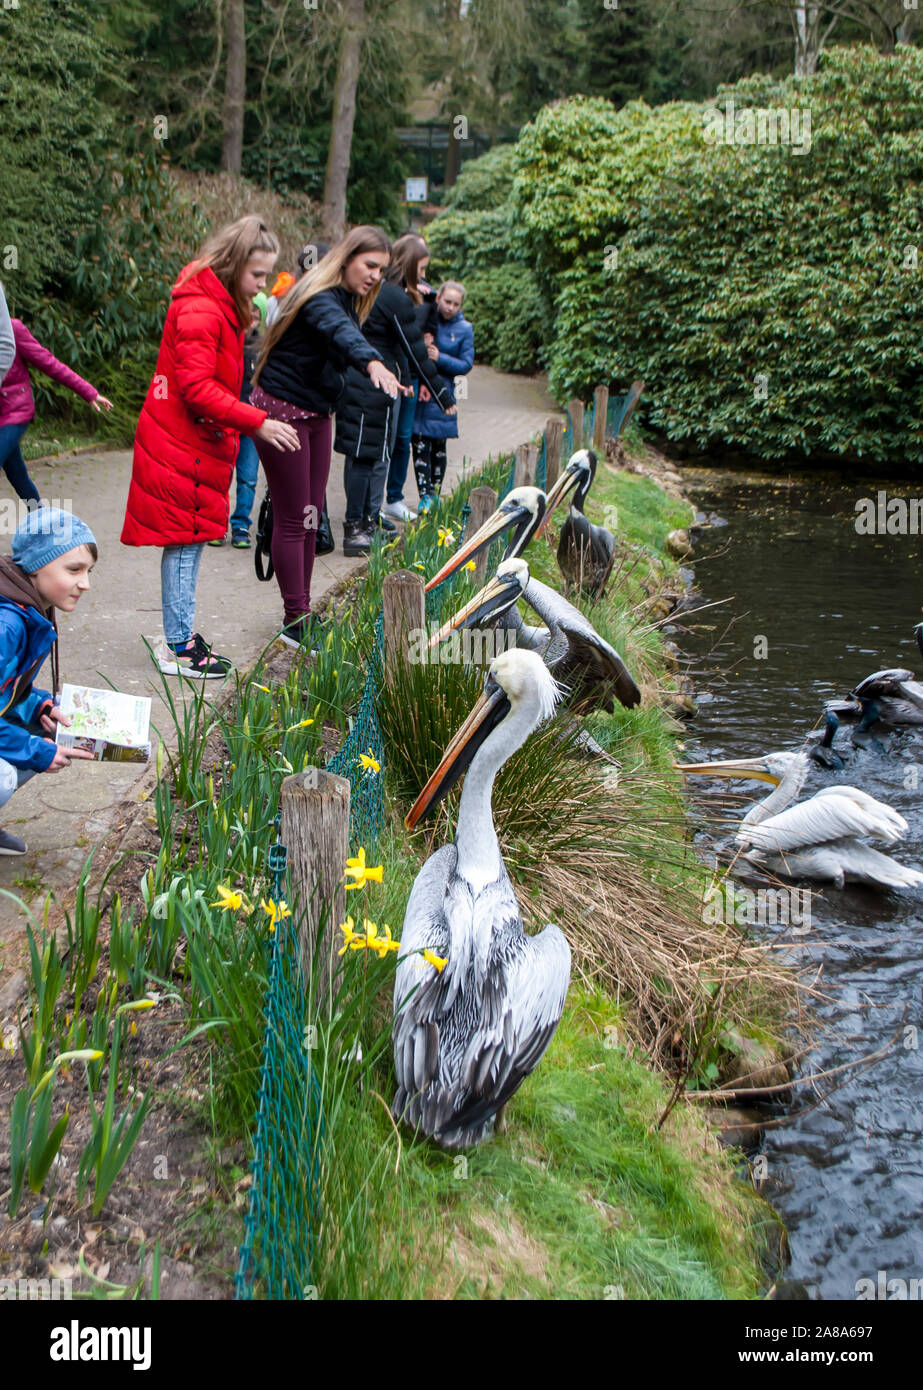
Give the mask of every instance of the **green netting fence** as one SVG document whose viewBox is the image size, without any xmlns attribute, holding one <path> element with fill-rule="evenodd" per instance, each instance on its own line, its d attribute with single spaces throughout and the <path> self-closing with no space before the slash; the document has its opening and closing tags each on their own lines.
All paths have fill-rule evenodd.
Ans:
<svg viewBox="0 0 923 1390">
<path fill-rule="evenodd" d="M 269 953 L 264 1042 L 254 1137 L 251 1192 L 235 1284 L 236 1299 L 252 1299 L 257 1292 L 267 1299 L 300 1300 L 314 1296 L 312 1273 L 318 1212 L 317 1134 L 322 1123 L 319 1083 L 312 1070 L 312 1049 L 306 1045 L 305 975 L 293 918 L 279 919 L 267 949 Z M 385 822 L 383 777 L 364 777 L 358 755 L 369 750 L 384 769 L 385 752 L 377 708 L 383 670 L 383 613 L 379 613 L 360 706 L 345 740 L 326 768 L 350 781 L 350 843 L 374 848 L 380 840 Z M 426 594 L 426 620 L 442 620 L 444 607 L 460 576 L 456 574 Z M 268 866 L 274 877 L 276 901 L 285 896 L 286 847 L 280 843 L 278 838 L 269 851 Z M 617 431 L 625 398 L 610 399 L 607 425 Z M 544 489 L 546 478 L 545 444 L 543 439 L 536 469 L 536 485 Z M 573 430 L 570 421 L 565 428 L 562 453 L 565 460 L 573 451 Z M 492 545 L 488 569 L 496 566 L 506 542 L 499 538 Z M 586 409 L 585 432 L 591 438 L 596 404 Z M 463 539 L 470 510 L 464 505 L 459 543 Z M 499 497 L 513 488 L 513 464 Z"/>
</svg>

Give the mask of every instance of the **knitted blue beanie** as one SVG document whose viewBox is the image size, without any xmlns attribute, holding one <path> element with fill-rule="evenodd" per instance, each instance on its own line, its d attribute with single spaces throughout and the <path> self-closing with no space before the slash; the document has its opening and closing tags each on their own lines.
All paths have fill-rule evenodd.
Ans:
<svg viewBox="0 0 923 1390">
<path fill-rule="evenodd" d="M 87 525 L 70 513 L 51 506 L 32 509 L 13 535 L 11 548 L 13 561 L 23 570 L 31 574 L 73 549 L 82 545 L 95 544 L 95 538 Z"/>
</svg>

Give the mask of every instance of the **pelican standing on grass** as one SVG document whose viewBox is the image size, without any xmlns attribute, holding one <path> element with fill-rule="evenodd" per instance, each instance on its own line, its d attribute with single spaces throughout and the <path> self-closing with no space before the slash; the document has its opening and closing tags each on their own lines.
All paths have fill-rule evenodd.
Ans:
<svg viewBox="0 0 923 1390">
<path fill-rule="evenodd" d="M 481 527 L 463 542 L 459 548 L 424 586 L 425 591 L 431 590 L 511 527 L 516 528 L 506 547 L 503 560 L 520 556 L 538 530 L 546 512 L 546 495 L 541 489 L 530 485 L 511 490 Z"/>
<path fill-rule="evenodd" d="M 750 758 L 676 766 L 686 775 L 755 779 L 771 783 L 775 789 L 745 815 L 735 839 L 748 862 L 775 875 L 828 882 L 841 889 L 846 882 L 858 882 L 899 889 L 923 885 L 923 872 L 907 868 L 861 841 L 869 837 L 890 845 L 902 839 L 908 824 L 897 811 L 855 787 L 842 785 L 827 787 L 799 804 L 793 805 L 805 782 L 812 764 L 807 752 L 774 752 Z"/>
<path fill-rule="evenodd" d="M 596 475 L 597 457 L 593 450 L 582 449 L 573 454 L 557 480 L 547 492 L 545 513 L 535 533 L 537 538 L 545 531 L 556 507 L 570 493 L 574 493 L 568 515 L 561 528 L 557 555 L 558 565 L 567 584 L 584 591 L 593 598 L 600 597 L 610 574 L 615 556 L 615 536 L 606 527 L 593 525 L 584 513 L 585 502 Z"/>
<path fill-rule="evenodd" d="M 567 703 L 579 714 L 600 708 L 612 713 L 616 700 L 629 709 L 640 703 L 641 693 L 618 652 L 600 636 L 582 613 L 550 587 L 530 576 L 528 565 L 521 558 L 502 560 L 491 580 L 445 623 L 429 644 L 434 647 L 459 628 L 493 624 L 517 631 L 517 645 L 540 653 L 557 681 L 571 690 Z M 516 605 L 521 596 L 546 626 L 542 629 L 525 625 Z"/>
<path fill-rule="evenodd" d="M 560 1019 L 570 978 L 570 948 L 561 930 L 550 923 L 534 937 L 525 933 L 517 900 L 500 852 L 492 814 L 492 788 L 497 772 L 538 726 L 552 715 L 559 696 L 554 678 L 536 653 L 514 649 L 498 656 L 490 665 L 483 693 L 404 821 L 410 830 L 468 769 L 460 804 L 455 841 L 435 851 L 418 874 L 407 904 L 395 983 L 393 1037 L 398 1088 L 392 1113 L 449 1149 L 475 1144 L 490 1136 L 497 1114 L 543 1056 Z"/>
</svg>

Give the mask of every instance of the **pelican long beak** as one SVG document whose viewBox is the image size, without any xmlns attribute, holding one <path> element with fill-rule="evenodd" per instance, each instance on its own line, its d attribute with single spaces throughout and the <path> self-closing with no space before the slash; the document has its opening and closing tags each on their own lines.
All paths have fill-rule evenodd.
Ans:
<svg viewBox="0 0 923 1390">
<path fill-rule="evenodd" d="M 549 525 L 552 514 L 561 501 L 571 493 L 576 492 L 581 480 L 581 468 L 564 470 L 546 494 L 546 511 L 535 533 L 534 540 L 541 536 Z"/>
<path fill-rule="evenodd" d="M 465 627 L 476 627 L 482 623 L 487 623 L 506 612 L 521 596 L 523 589 L 515 575 L 500 576 L 495 574 L 487 584 L 466 604 L 455 613 L 430 640 L 429 648 L 436 648 L 452 631 Z"/>
<path fill-rule="evenodd" d="M 404 821 L 407 830 L 413 829 L 427 811 L 447 794 L 467 769 L 481 745 L 493 730 L 506 716 L 511 708 L 509 699 L 503 688 L 489 676 L 482 693 L 465 722 L 446 749 L 438 766 L 422 790 Z"/>
<path fill-rule="evenodd" d="M 424 590 L 428 591 L 444 580 L 506 530 L 521 523 L 532 515 L 524 505 L 515 505 L 506 510 L 502 504 L 487 521 L 467 540 L 463 544 L 435 575 L 424 585 Z"/>
<path fill-rule="evenodd" d="M 674 764 L 674 770 L 682 772 L 685 776 L 696 775 L 759 780 L 778 785 L 780 779 L 769 772 L 761 760 L 745 759 L 736 760 L 721 760 L 696 764 Z"/>
</svg>

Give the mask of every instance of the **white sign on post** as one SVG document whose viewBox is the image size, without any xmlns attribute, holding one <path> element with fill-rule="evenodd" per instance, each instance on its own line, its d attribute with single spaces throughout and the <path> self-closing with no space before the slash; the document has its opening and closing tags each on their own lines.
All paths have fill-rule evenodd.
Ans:
<svg viewBox="0 0 923 1390">
<path fill-rule="evenodd" d="M 408 177 L 405 181 L 405 202 L 410 203 L 425 203 L 428 196 L 428 178 L 424 177 Z"/>
</svg>

